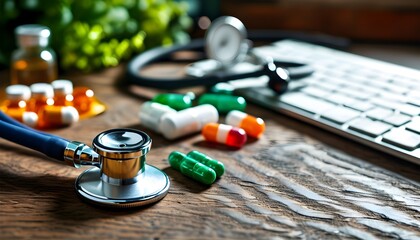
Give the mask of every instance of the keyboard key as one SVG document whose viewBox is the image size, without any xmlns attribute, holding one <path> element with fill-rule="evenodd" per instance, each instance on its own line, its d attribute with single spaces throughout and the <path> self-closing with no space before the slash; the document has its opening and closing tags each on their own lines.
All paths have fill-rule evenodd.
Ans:
<svg viewBox="0 0 420 240">
<path fill-rule="evenodd" d="M 280 97 L 281 101 L 282 102 L 290 105 L 304 110 L 313 113 L 321 113 L 330 108 L 333 108 L 335 105 L 325 101 L 306 95 L 302 93 L 290 93 L 284 95 Z"/>
<path fill-rule="evenodd" d="M 346 105 L 346 106 L 356 110 L 364 112 L 371 109 L 375 107 L 374 105 L 366 101 L 361 101 L 357 100 L 347 104 Z"/>
<path fill-rule="evenodd" d="M 336 84 L 334 84 L 327 82 L 323 82 L 317 81 L 319 82 L 315 82 L 314 85 L 317 84 L 315 85 L 319 88 L 325 89 L 323 90 L 331 91 L 335 90 L 340 87 Z"/>
<path fill-rule="evenodd" d="M 372 103 L 378 106 L 385 108 L 396 110 L 400 111 L 402 113 L 413 116 L 417 116 L 420 115 L 420 107 L 411 104 L 401 103 L 391 101 L 379 98 L 376 98 L 372 100 Z"/>
<path fill-rule="evenodd" d="M 411 119 L 412 118 L 406 115 L 400 114 L 395 114 L 387 117 L 383 120 L 385 122 L 393 125 L 397 127 L 402 125 L 410 121 Z"/>
<path fill-rule="evenodd" d="M 400 107 L 399 105 L 398 110 L 402 113 L 404 113 L 412 116 L 416 116 L 420 115 L 420 107 L 415 106 L 410 104 L 400 104 Z"/>
<path fill-rule="evenodd" d="M 380 98 L 387 99 L 396 102 L 406 102 L 407 100 L 407 96 L 403 95 L 404 94 L 399 94 L 386 91 L 384 91 L 379 94 L 380 96 Z"/>
<path fill-rule="evenodd" d="M 351 97 L 356 99 L 363 100 L 370 99 L 368 98 L 372 97 L 372 94 L 368 92 L 364 92 L 362 91 L 364 90 L 355 88 L 349 87 L 345 87 L 343 88 L 337 89 L 337 92 Z"/>
<path fill-rule="evenodd" d="M 382 134 L 392 128 L 392 125 L 387 124 L 382 122 L 376 121 L 366 118 L 361 118 L 355 120 L 350 123 L 349 128 L 355 131 L 374 137 L 376 137 Z"/>
<path fill-rule="evenodd" d="M 361 112 L 348 108 L 341 106 L 337 106 L 335 107 L 330 109 L 322 113 L 321 116 L 322 118 L 327 119 L 340 124 L 343 124 L 348 121 L 355 118 L 361 114 Z"/>
<path fill-rule="evenodd" d="M 397 109 L 400 105 L 400 103 L 386 99 L 375 97 L 377 98 L 372 99 L 371 102 L 373 104 L 377 105 L 379 107 L 389 109 L 393 109 L 391 110 Z"/>
<path fill-rule="evenodd" d="M 419 146 L 420 144 L 420 135 L 403 129 L 396 129 L 394 130 L 389 132 L 383 135 L 383 137 L 382 141 L 401 147 L 408 150 L 413 150 Z"/>
<path fill-rule="evenodd" d="M 407 92 L 407 96 L 411 98 L 415 98 L 420 99 L 420 89 L 418 90 L 413 90 L 408 93 Z"/>
<path fill-rule="evenodd" d="M 420 98 L 414 98 L 414 97 L 410 99 L 409 98 L 408 103 L 409 103 L 413 105 L 418 106 L 420 107 Z"/>
<path fill-rule="evenodd" d="M 336 93 L 334 94 L 329 95 L 326 99 L 327 100 L 334 103 L 339 104 L 348 104 L 354 101 L 355 100 L 354 98 L 343 95 L 343 94 Z"/>
<path fill-rule="evenodd" d="M 408 124 L 406 125 L 406 129 L 420 134 L 420 118 L 415 120 L 414 120 Z"/>
<path fill-rule="evenodd" d="M 331 94 L 331 92 L 326 90 L 311 86 L 309 86 L 302 89 L 301 92 L 303 92 L 307 94 L 315 97 L 319 97 L 322 98 L 330 94 Z"/>
<path fill-rule="evenodd" d="M 365 113 L 367 117 L 378 120 L 382 120 L 387 117 L 394 113 L 393 112 L 393 111 L 388 109 L 377 107 L 373 109 L 366 112 Z"/>
<path fill-rule="evenodd" d="M 392 78 L 391 76 L 392 82 L 396 85 L 401 86 L 412 87 L 414 82 L 416 81 L 415 79 L 411 79 L 398 76 L 393 76 Z"/>
</svg>

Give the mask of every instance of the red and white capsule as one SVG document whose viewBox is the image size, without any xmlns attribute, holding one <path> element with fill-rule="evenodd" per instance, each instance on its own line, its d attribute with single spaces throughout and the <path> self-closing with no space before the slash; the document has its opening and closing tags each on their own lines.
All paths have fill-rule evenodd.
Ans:
<svg viewBox="0 0 420 240">
<path fill-rule="evenodd" d="M 227 145 L 228 146 L 240 148 L 245 144 L 247 140 L 247 136 L 245 132 L 242 128 L 238 128 L 230 125 L 213 123 L 209 123 L 204 126 L 202 130 L 202 134 L 207 141 L 216 142 Z"/>
</svg>

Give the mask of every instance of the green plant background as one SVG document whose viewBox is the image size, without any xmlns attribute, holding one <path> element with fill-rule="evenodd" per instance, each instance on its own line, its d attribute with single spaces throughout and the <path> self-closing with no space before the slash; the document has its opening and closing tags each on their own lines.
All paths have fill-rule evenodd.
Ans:
<svg viewBox="0 0 420 240">
<path fill-rule="evenodd" d="M 176 43 L 184 43 L 189 41 L 188 30 L 192 22 L 187 13 L 187 4 L 170 0 L 0 0 L 0 64 L 2 68 L 8 67 L 12 51 L 17 47 L 15 43 L 14 29 L 21 24 L 35 23 L 42 24 L 49 27 L 52 31 L 50 46 L 57 52 L 59 65 L 61 70 L 75 69 L 89 71 L 114 66 L 145 50 L 156 46 L 169 45 Z"/>
</svg>

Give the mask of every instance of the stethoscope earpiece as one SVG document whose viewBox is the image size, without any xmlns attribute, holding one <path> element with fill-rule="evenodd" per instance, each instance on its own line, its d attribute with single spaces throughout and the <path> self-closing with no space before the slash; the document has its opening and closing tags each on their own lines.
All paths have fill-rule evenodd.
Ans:
<svg viewBox="0 0 420 240">
<path fill-rule="evenodd" d="M 270 62 L 265 65 L 264 66 L 263 70 L 265 74 L 265 75 L 269 77 L 268 86 L 271 89 L 275 92 L 279 94 L 283 93 L 287 90 L 290 79 L 289 74 L 284 68 L 278 67 L 272 62 Z"/>
</svg>

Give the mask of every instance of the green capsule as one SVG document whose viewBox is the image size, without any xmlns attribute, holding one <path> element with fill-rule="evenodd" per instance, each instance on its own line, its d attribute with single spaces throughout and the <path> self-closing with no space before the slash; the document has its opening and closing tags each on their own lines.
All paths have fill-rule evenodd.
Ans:
<svg viewBox="0 0 420 240">
<path fill-rule="evenodd" d="M 191 158 L 180 152 L 175 151 L 171 153 L 168 158 L 170 165 L 175 169 L 180 171 L 182 174 L 192 178 L 202 183 L 210 185 L 215 181 L 216 175 L 215 171 L 211 168 Z"/>
<path fill-rule="evenodd" d="M 244 98 L 239 96 L 228 95 L 216 94 L 203 94 L 199 99 L 198 104 L 210 104 L 214 106 L 218 111 L 219 113 L 224 114 L 232 110 L 246 111 L 245 110 L 246 106 L 246 102 Z"/>
<path fill-rule="evenodd" d="M 194 98 L 189 94 L 183 94 L 169 93 L 165 93 L 163 94 L 159 94 L 155 96 L 152 100 L 154 102 L 158 102 L 158 103 L 166 105 L 174 109 L 179 111 L 180 110 L 186 109 L 192 107 L 192 101 Z"/>
<path fill-rule="evenodd" d="M 187 154 L 187 156 L 211 168 L 216 172 L 216 176 L 220 178 L 223 174 L 225 170 L 224 165 L 223 163 L 217 160 L 213 159 L 206 155 L 198 151 L 192 151 Z"/>
</svg>

